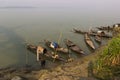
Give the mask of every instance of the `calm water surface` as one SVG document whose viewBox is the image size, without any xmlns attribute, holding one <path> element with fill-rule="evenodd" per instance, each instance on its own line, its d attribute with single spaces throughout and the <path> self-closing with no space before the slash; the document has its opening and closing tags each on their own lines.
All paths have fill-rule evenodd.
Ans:
<svg viewBox="0 0 120 80">
<path fill-rule="evenodd" d="M 77 28 L 85 30 L 87 30 L 91 27 L 94 27 L 103 25 L 111 25 L 119 21 L 113 17 L 109 17 L 112 15 L 103 14 L 105 15 L 98 15 L 101 13 L 87 12 L 81 12 L 81 10 L 77 9 L 60 9 L 62 8 L 56 9 L 45 9 L 37 8 L 35 9 L 0 9 L 0 67 L 5 67 L 13 65 L 24 65 L 26 62 L 26 56 L 27 50 L 25 49 L 25 45 L 26 41 L 28 43 L 37 44 L 45 39 L 51 40 L 53 41 L 57 41 L 61 33 L 62 35 L 62 37 L 60 41 L 61 46 L 63 46 L 65 47 L 63 40 L 67 38 L 68 39 L 72 40 L 73 42 L 77 44 L 88 54 L 92 53 L 91 52 L 84 42 L 84 38 L 83 35 L 76 34 L 72 32 L 71 33 L 72 28 Z M 29 64 L 33 64 L 31 65 L 37 64 L 36 61 L 36 56 L 32 54 L 29 54 L 28 60 Z M 79 58 L 81 57 L 73 53 L 71 55 L 75 58 Z M 99 46 L 98 44 L 94 42 L 97 48 Z M 42 43 L 40 44 L 44 46 L 44 44 Z M 105 43 L 106 40 L 102 42 Z M 51 64 L 51 62 L 47 63 L 50 64 Z"/>
</svg>

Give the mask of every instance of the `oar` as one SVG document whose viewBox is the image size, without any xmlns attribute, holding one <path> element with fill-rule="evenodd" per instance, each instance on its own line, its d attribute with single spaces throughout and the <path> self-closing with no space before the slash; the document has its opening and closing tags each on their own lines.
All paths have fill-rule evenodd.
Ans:
<svg viewBox="0 0 120 80">
<path fill-rule="evenodd" d="M 58 44 L 59 46 L 60 42 L 62 36 L 62 32 L 61 32 L 59 37 L 58 40 Z M 57 50 L 55 48 L 55 56 L 57 54 Z M 53 61 L 54 63 L 55 59 L 55 57 Z"/>
<path fill-rule="evenodd" d="M 62 32 L 61 32 L 58 40 L 58 44 L 60 44 L 60 41 L 62 37 Z"/>
<path fill-rule="evenodd" d="M 70 50 L 68 46 L 68 55 L 69 59 L 71 57 L 70 54 Z"/>
</svg>

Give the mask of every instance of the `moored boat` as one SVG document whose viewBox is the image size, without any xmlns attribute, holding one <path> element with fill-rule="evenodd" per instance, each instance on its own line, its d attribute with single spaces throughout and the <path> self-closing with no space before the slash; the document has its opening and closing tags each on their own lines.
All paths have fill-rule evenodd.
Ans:
<svg viewBox="0 0 120 80">
<path fill-rule="evenodd" d="M 47 59 L 51 58 L 49 59 L 53 59 L 66 62 L 66 60 L 59 55 L 54 53 L 54 52 L 47 51 L 43 54 L 39 54 L 42 56 L 46 57 Z M 31 45 L 32 44 L 27 44 L 27 48 L 26 46 L 27 50 L 28 50 L 36 55 L 37 55 L 37 47 L 39 46 Z"/>
<path fill-rule="evenodd" d="M 70 49 L 75 52 L 79 54 L 85 54 L 85 53 L 79 46 L 75 44 L 71 41 L 67 39 L 66 38 L 65 43 L 69 49 Z"/>
<path fill-rule="evenodd" d="M 108 26 L 106 27 L 100 26 L 102 27 L 97 27 L 97 29 L 102 30 L 113 30 L 113 27 Z"/>
<path fill-rule="evenodd" d="M 104 33 L 106 32 L 99 30 L 101 31 L 92 32 L 92 31 L 88 33 L 89 35 L 94 36 L 98 36 L 106 38 L 112 38 L 112 35 L 111 35 L 107 33 Z"/>
<path fill-rule="evenodd" d="M 47 46 L 53 50 L 55 51 L 56 50 L 58 52 L 64 53 L 68 53 L 68 49 L 66 48 L 61 47 L 58 43 L 49 41 L 48 40 L 44 40 L 46 45 Z"/>
<path fill-rule="evenodd" d="M 84 34 L 88 32 L 84 31 L 83 31 L 79 29 L 80 30 L 73 28 L 73 31 L 76 33 Z"/>
<path fill-rule="evenodd" d="M 89 46 L 93 49 L 95 49 L 95 47 L 91 39 L 90 38 L 88 33 L 87 33 L 84 35 L 85 41 L 88 45 Z"/>
<path fill-rule="evenodd" d="M 27 44 L 26 48 L 28 48 L 26 49 L 33 53 L 36 53 L 37 55 L 37 46 L 31 44 Z"/>
<path fill-rule="evenodd" d="M 95 41 L 99 42 L 100 44 L 102 41 L 102 40 L 101 36 L 97 35 L 95 37 Z"/>
</svg>

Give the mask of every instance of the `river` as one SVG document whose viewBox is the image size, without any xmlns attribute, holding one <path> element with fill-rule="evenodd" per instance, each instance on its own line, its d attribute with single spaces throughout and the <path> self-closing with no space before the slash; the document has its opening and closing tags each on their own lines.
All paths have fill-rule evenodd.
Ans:
<svg viewBox="0 0 120 80">
<path fill-rule="evenodd" d="M 60 40 L 60 45 L 65 47 L 64 40 L 66 38 L 71 40 L 75 43 L 79 45 L 87 54 L 91 54 L 91 50 L 87 47 L 84 41 L 84 36 L 79 34 L 76 34 L 71 31 L 74 28 L 76 28 L 84 30 L 89 30 L 90 28 L 94 28 L 94 27 L 111 25 L 119 21 L 113 17 L 108 17 L 112 15 L 108 15 L 106 14 L 104 15 L 99 13 L 89 12 L 83 12 L 79 9 L 71 9 L 57 8 L 59 9 L 53 8 L 44 8 L 46 9 L 40 8 L 5 8 L 1 9 L 0 10 L 0 67 L 5 67 L 15 65 L 25 65 L 26 63 L 26 53 L 28 52 L 25 47 L 25 44 L 28 43 L 34 44 L 38 45 L 40 41 L 41 42 L 40 45 L 44 46 L 44 44 L 42 43 L 44 39 L 52 40 L 57 42 L 59 38 L 60 34 L 62 34 L 62 36 Z M 36 60 L 36 56 L 32 54 L 29 54 L 28 57 L 28 63 L 32 65 L 37 64 Z M 76 54 L 71 52 L 71 56 L 75 58 L 79 58 L 81 57 Z M 99 44 L 98 44 L 94 41 L 96 47 L 99 47 Z M 106 39 L 102 42 L 105 43 Z M 47 64 L 51 64 L 51 62 L 50 62 Z"/>
</svg>

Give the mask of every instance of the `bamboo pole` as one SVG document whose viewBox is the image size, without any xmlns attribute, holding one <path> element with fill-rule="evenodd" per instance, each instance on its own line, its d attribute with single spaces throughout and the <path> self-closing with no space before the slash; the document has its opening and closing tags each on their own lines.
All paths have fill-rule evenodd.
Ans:
<svg viewBox="0 0 120 80">
<path fill-rule="evenodd" d="M 57 43 L 58 41 L 58 46 L 60 43 L 60 41 L 62 37 L 62 32 L 60 32 L 60 33 Z M 55 48 L 55 52 L 54 50 L 55 53 L 55 57 L 57 55 L 57 50 Z M 55 58 L 54 58 L 53 62 L 55 62 Z"/>
<path fill-rule="evenodd" d="M 58 40 L 58 44 L 60 44 L 60 41 L 62 37 L 62 32 L 61 32 L 59 37 Z"/>
</svg>

